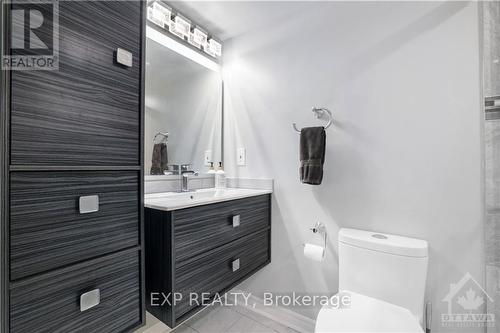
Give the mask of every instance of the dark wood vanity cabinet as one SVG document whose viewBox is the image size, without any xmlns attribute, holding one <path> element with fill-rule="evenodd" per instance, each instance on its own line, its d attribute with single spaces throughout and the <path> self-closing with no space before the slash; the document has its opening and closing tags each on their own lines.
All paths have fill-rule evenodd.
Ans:
<svg viewBox="0 0 500 333">
<path fill-rule="evenodd" d="M 145 296 L 143 236 L 143 99 L 144 1 L 59 1 L 59 70 L 31 70 L 2 72 L 1 153 L 2 226 L 0 238 L 2 247 L 2 273 L 1 332 L 130 332 L 142 325 L 145 318 Z M 116 61 L 118 47 L 132 54 L 132 66 L 124 66 Z M 8 27 L 8 13 L 2 7 L 4 27 Z M 3 35 L 2 45 L 8 49 L 9 35 Z"/>
<path fill-rule="evenodd" d="M 148 311 L 171 327 L 175 327 L 201 308 L 196 302 L 190 302 L 190 294 L 199 295 L 206 293 L 213 295 L 226 291 L 272 261 L 270 251 L 271 213 L 270 195 L 257 196 L 172 211 L 164 211 L 145 208 L 146 262 L 146 304 Z M 162 304 L 164 295 L 175 294 L 180 298 L 174 303 L 172 298 L 169 303 Z"/>
</svg>

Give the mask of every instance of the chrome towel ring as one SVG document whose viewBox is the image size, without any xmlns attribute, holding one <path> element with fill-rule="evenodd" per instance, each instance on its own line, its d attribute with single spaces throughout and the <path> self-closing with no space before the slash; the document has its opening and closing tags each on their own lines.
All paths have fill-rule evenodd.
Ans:
<svg viewBox="0 0 500 333">
<path fill-rule="evenodd" d="M 159 132 L 154 136 L 153 143 L 154 145 L 156 142 L 156 140 L 158 136 L 162 136 L 163 138 L 161 142 L 162 142 L 166 143 L 168 140 L 169 133 L 167 132 Z"/>
<path fill-rule="evenodd" d="M 313 113 L 315 113 L 317 119 L 321 118 L 326 112 L 328 115 L 328 121 L 325 127 L 324 128 L 326 129 L 330 127 L 332 125 L 333 121 L 333 117 L 331 111 L 325 108 L 313 107 L 312 110 Z M 295 131 L 300 133 L 302 131 L 301 130 L 297 128 L 296 123 L 293 123 L 293 127 Z"/>
</svg>

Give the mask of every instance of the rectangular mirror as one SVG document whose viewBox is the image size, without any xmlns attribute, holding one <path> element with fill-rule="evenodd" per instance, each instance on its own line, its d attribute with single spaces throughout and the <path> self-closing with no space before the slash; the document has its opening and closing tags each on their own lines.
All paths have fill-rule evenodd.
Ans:
<svg viewBox="0 0 500 333">
<path fill-rule="evenodd" d="M 205 173 L 209 170 L 209 161 L 217 165 L 222 159 L 222 81 L 219 64 L 186 45 L 182 44 L 148 24 L 146 28 L 145 111 L 145 175 L 178 175 L 183 171 L 190 171 Z"/>
</svg>

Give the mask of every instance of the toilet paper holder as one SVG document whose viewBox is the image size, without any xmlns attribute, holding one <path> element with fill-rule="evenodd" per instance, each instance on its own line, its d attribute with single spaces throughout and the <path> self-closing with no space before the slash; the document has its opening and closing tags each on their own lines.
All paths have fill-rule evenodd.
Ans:
<svg viewBox="0 0 500 333">
<path fill-rule="evenodd" d="M 318 234 L 316 233 L 323 235 L 324 243 L 323 245 L 324 247 L 323 257 L 325 255 L 327 244 L 327 233 L 325 225 L 318 221 L 314 226 L 309 229 L 315 234 Z M 305 247 L 305 244 L 302 244 L 303 247 Z"/>
</svg>

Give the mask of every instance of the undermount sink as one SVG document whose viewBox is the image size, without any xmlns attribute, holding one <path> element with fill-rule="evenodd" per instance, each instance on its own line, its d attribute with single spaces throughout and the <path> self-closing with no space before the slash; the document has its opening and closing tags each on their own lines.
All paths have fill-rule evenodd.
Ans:
<svg viewBox="0 0 500 333">
<path fill-rule="evenodd" d="M 212 188 L 208 189 L 203 189 L 187 192 L 169 192 L 150 194 L 145 194 L 144 207 L 168 211 L 206 204 L 231 200 L 271 193 L 273 192 L 270 190 L 248 189 L 235 188 L 219 189 Z"/>
</svg>

